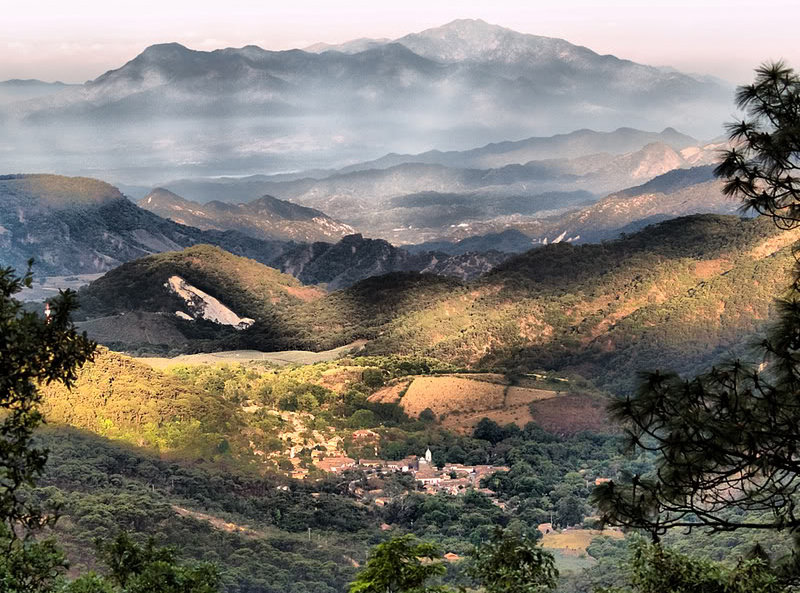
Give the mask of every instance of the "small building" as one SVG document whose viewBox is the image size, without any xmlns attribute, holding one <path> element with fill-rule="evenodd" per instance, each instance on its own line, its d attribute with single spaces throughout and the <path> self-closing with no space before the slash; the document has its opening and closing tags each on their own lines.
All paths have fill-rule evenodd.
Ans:
<svg viewBox="0 0 800 593">
<path fill-rule="evenodd" d="M 606 478 L 598 477 L 600 478 L 596 478 L 594 482 L 595 486 L 602 484 L 611 482 L 611 478 Z"/>
<path fill-rule="evenodd" d="M 419 469 L 419 461 L 417 457 L 412 455 L 399 461 L 389 461 L 385 462 L 385 468 L 395 471 L 407 472 L 416 471 Z"/>
<path fill-rule="evenodd" d="M 552 523 L 542 523 L 537 526 L 538 531 L 544 535 L 555 532 L 553 528 Z"/>
<path fill-rule="evenodd" d="M 387 462 L 383 460 L 377 459 L 361 459 L 358 463 L 359 466 L 369 468 L 382 468 Z"/>
<path fill-rule="evenodd" d="M 422 468 L 416 473 L 415 478 L 420 483 L 425 486 L 437 486 L 442 481 L 442 477 L 432 468 L 427 466 Z"/>
<path fill-rule="evenodd" d="M 355 460 L 348 457 L 329 457 L 327 458 L 323 458 L 316 462 L 317 467 L 321 470 L 327 472 L 338 473 L 350 468 L 355 467 Z"/>
<path fill-rule="evenodd" d="M 461 478 L 463 479 L 448 479 L 442 480 L 439 484 L 440 489 L 445 491 L 450 494 L 457 495 L 464 492 L 472 486 L 471 480 Z"/>
</svg>

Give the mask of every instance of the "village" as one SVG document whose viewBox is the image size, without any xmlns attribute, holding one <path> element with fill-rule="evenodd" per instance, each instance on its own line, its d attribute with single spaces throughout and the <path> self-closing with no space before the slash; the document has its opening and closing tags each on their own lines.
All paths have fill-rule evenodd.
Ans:
<svg viewBox="0 0 800 593">
<path fill-rule="evenodd" d="M 378 459 L 362 459 L 358 460 L 348 457 L 335 457 L 321 458 L 315 465 L 324 472 L 339 473 L 349 470 L 359 470 L 364 472 L 367 477 L 391 473 L 401 473 L 409 475 L 419 484 L 420 490 L 428 494 L 435 494 L 441 492 L 458 495 L 472 489 L 482 492 L 492 497 L 494 493 L 490 489 L 480 487 L 481 478 L 499 471 L 509 471 L 508 466 L 476 465 L 472 466 L 448 463 L 440 468 L 433 464 L 431 450 L 427 449 L 423 457 L 412 455 L 398 461 L 390 461 Z M 379 490 L 362 491 L 354 493 L 370 499 L 379 506 L 385 505 L 388 501 Z M 503 504 L 495 500 L 498 505 Z"/>
</svg>

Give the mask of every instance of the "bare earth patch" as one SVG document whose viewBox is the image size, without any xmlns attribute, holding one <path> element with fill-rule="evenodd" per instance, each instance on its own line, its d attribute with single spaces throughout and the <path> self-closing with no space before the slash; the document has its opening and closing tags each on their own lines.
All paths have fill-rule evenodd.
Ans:
<svg viewBox="0 0 800 593">
<path fill-rule="evenodd" d="M 566 398 L 558 392 L 525 385 L 511 385 L 503 375 L 486 373 L 460 375 L 420 376 L 385 387 L 371 396 L 370 402 L 398 403 L 409 416 L 416 417 L 424 410 L 430 408 L 445 428 L 462 433 L 471 433 L 481 419 L 488 418 L 503 425 L 513 423 L 521 427 L 530 422 L 539 420 L 537 414 L 531 412 L 531 405 Z M 547 424 L 554 424 L 546 413 Z M 573 400 L 565 399 L 569 404 L 573 405 Z"/>
<path fill-rule="evenodd" d="M 567 394 L 552 399 L 536 401 L 531 404 L 534 421 L 545 430 L 559 434 L 572 434 L 584 431 L 594 431 L 601 432 L 613 429 L 613 425 L 609 420 L 606 409 L 608 403 L 604 398 L 583 394 Z"/>
</svg>

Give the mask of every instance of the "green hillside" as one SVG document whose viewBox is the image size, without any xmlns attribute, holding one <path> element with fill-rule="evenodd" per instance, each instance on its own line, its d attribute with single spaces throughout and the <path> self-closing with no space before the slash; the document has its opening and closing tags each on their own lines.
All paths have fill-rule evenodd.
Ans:
<svg viewBox="0 0 800 593">
<path fill-rule="evenodd" d="M 795 235 L 780 234 L 766 220 L 704 214 L 668 221 L 615 241 L 587 245 L 555 244 L 513 258 L 473 284 L 455 284 L 432 278 L 415 280 L 396 277 L 395 286 L 381 278 L 380 290 L 364 283 L 305 306 L 304 312 L 321 327 L 344 329 L 348 338 L 369 338 L 368 351 L 378 353 L 419 353 L 469 368 L 497 368 L 525 372 L 541 369 L 576 372 L 609 389 L 629 389 L 635 380 L 635 371 L 656 364 L 686 371 L 707 365 L 725 352 L 738 349 L 768 319 L 774 296 L 785 286 L 792 261 L 789 246 Z M 364 328 L 358 311 L 370 306 L 378 307 L 379 315 L 364 316 L 374 321 Z M 337 332 L 323 334 L 327 346 L 342 338 Z"/>
<path fill-rule="evenodd" d="M 111 438 L 118 439 L 164 452 L 212 458 L 236 436 L 244 424 L 238 406 L 219 397 L 200 387 L 188 385 L 174 377 L 159 372 L 130 358 L 102 349 L 94 361 L 85 365 L 79 372 L 74 387 L 69 390 L 59 383 L 43 386 L 44 400 L 42 410 L 49 422 L 69 425 Z"/>
<path fill-rule="evenodd" d="M 305 287 L 296 279 L 248 258 L 240 257 L 210 245 L 197 245 L 181 251 L 157 254 L 126 263 L 106 274 L 81 293 L 81 306 L 84 313 L 92 316 L 113 314 L 128 311 L 169 311 L 182 305 L 182 301 L 163 286 L 171 276 L 178 275 L 194 286 L 215 297 L 236 311 L 260 320 L 269 318 L 283 309 L 304 301 L 321 297 L 324 293 L 316 288 Z"/>
<path fill-rule="evenodd" d="M 546 376 L 523 388 L 562 390 L 544 402 L 552 407 L 531 406 L 532 421 L 522 426 L 484 421 L 469 433 L 445 431 L 436 419 L 408 419 L 396 405 L 375 402 L 373 397 L 406 381 L 452 380 L 453 368 L 430 359 L 407 357 L 361 357 L 275 370 L 258 364 L 176 366 L 162 373 L 122 355 L 104 351 L 81 371 L 72 392 L 59 387 L 45 388 L 43 408 L 49 423 L 37 439 L 51 451 L 47 469 L 34 494 L 39 501 L 59 505 L 61 516 L 52 533 L 66 551 L 74 572 L 99 568 L 93 544 L 98 538 L 107 541 L 123 528 L 137 537 L 153 536 L 162 544 L 177 545 L 187 559 L 212 560 L 221 567 L 225 593 L 342 593 L 373 544 L 402 533 L 414 533 L 463 558 L 473 546 L 482 543 L 497 525 L 537 536 L 536 525 L 554 520 L 561 525 L 593 525 L 588 497 L 597 478 L 616 478 L 625 466 L 618 434 L 609 431 L 552 433 L 535 423 L 554 417 L 567 418 L 577 399 L 596 400 L 573 383 Z M 339 447 L 340 454 L 358 458 L 401 459 L 430 449 L 436 466 L 447 463 L 504 465 L 510 470 L 487 475 L 481 484 L 493 491 L 427 494 L 407 475 L 366 476 L 359 471 L 337 475 L 318 470 L 315 454 L 325 442 Z M 577 564 L 568 549 L 559 559 L 564 590 L 568 592 L 578 576 L 575 567 L 590 566 L 598 558 L 617 562 L 624 550 L 608 543 Z M 753 540 L 738 535 L 712 538 L 699 534 L 681 541 L 683 548 L 702 546 L 704 555 L 722 557 L 732 549 L 746 550 Z M 465 585 L 462 562 L 450 564 L 446 581 Z M 593 573 L 595 579 L 615 574 L 613 564 Z M 366 429 L 377 437 L 364 444 L 355 429 Z M 782 548 L 785 540 L 762 542 L 771 553 Z M 489 388 L 496 379 L 465 374 Z M 603 413 L 595 406 L 583 406 L 580 413 Z M 305 471 L 305 480 L 290 479 L 286 474 Z M 646 467 L 647 459 L 638 459 L 637 468 Z"/>
<path fill-rule="evenodd" d="M 249 349 L 264 350 L 327 350 L 365 338 L 367 353 L 428 356 L 464 368 L 522 373 L 541 370 L 580 375 L 609 391 L 630 390 L 638 370 L 663 365 L 687 372 L 706 366 L 728 353 L 742 353 L 750 336 L 769 319 L 774 295 L 783 289 L 791 263 L 790 246 L 797 233 L 782 234 L 765 220 L 719 215 L 696 215 L 663 222 L 617 240 L 598 244 L 559 243 L 535 249 L 510 259 L 482 278 L 469 282 L 409 272 L 370 278 L 328 295 L 255 262 L 206 246 L 147 257 L 124 265 L 97 280 L 80 294 L 86 317 L 113 316 L 128 312 L 128 317 L 111 317 L 122 325 L 133 322 L 130 312 L 158 314 L 147 322 L 153 344 L 172 344 L 172 351 Z M 240 331 L 206 321 L 184 321 L 174 316 L 185 303 L 163 285 L 174 274 L 213 296 L 238 314 L 257 320 L 253 327 Z M 141 347 L 122 332 L 112 342 L 115 347 L 133 349 Z M 165 322 L 186 336 L 183 344 L 158 326 Z"/>
</svg>

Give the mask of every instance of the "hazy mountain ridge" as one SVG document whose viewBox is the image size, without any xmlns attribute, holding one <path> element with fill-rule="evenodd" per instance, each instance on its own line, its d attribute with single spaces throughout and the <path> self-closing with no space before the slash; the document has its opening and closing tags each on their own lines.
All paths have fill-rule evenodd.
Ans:
<svg viewBox="0 0 800 593">
<path fill-rule="evenodd" d="M 536 243 L 554 240 L 560 237 L 579 242 L 595 242 L 614 238 L 622 232 L 635 232 L 649 224 L 677 217 L 703 213 L 734 214 L 739 210 L 739 203 L 722 193 L 722 181 L 715 179 L 712 165 L 685 170 L 675 170 L 660 176 L 640 186 L 614 193 L 586 208 L 567 214 L 522 224 L 515 227 L 531 236 Z"/>
<path fill-rule="evenodd" d="M 66 84 L 59 81 L 53 82 L 49 82 L 33 79 L 9 79 L 11 80 L 0 81 L 0 107 L 15 103 L 37 99 L 59 93 L 69 88 L 78 85 Z"/>
<path fill-rule="evenodd" d="M 641 183 L 668 171 L 713 161 L 716 157 L 716 144 L 711 148 L 693 145 L 677 150 L 666 143 L 656 142 L 638 147 L 635 151 L 616 155 L 605 153 L 586 154 L 568 159 L 553 159 L 506 165 L 493 169 L 456 168 L 439 164 L 408 162 L 385 168 L 348 169 L 328 176 L 273 180 L 267 176 L 222 180 L 180 180 L 164 184 L 169 190 L 197 201 L 220 195 L 241 199 L 247 193 L 269 194 L 321 210 L 371 235 L 384 237 L 396 243 L 418 243 L 447 237 L 452 228 L 512 216 L 533 217 L 571 209 L 596 197 Z M 635 137 L 634 146 L 653 137 L 650 133 L 622 131 L 621 136 Z M 665 137 L 681 137 L 677 133 L 665 132 Z"/>
<path fill-rule="evenodd" d="M 728 112 L 730 89 L 688 76 L 597 54 L 562 40 L 526 35 L 478 21 L 458 21 L 391 42 L 365 45 L 365 50 L 350 54 L 337 51 L 314 53 L 299 50 L 271 51 L 252 46 L 203 52 L 169 42 L 152 46 L 128 62 L 78 87 L 16 105 L 7 114 L 7 135 L 17 171 L 41 168 L 47 160 L 31 148 L 59 133 L 66 147 L 57 166 L 62 170 L 81 171 L 90 155 L 95 171 L 108 171 L 121 181 L 137 183 L 179 175 L 218 175 L 333 167 L 391 152 L 408 152 L 408 147 L 472 145 L 518 137 L 521 130 L 536 134 L 564 132 L 562 121 L 574 126 L 611 129 L 621 126 L 649 128 L 672 126 L 701 135 L 715 135 Z M 159 123 L 144 134 L 141 122 Z M 124 145 L 128 150 L 109 148 Z"/>
<path fill-rule="evenodd" d="M 617 155 L 636 151 L 650 143 L 661 142 L 677 150 L 697 145 L 698 141 L 669 127 L 658 133 L 628 128 L 619 128 L 611 132 L 601 132 L 587 129 L 546 137 L 533 137 L 521 140 L 492 143 L 482 147 L 460 151 L 445 151 L 433 150 L 417 154 L 389 154 L 379 159 L 345 167 L 340 172 L 377 168 L 382 169 L 405 163 L 422 163 L 464 168 L 496 168 L 511 164 L 520 164 L 538 160 L 570 159 L 603 153 Z"/>
<path fill-rule="evenodd" d="M 508 257 L 498 252 L 451 258 L 442 253 L 411 254 L 383 240 L 365 238 L 360 235 L 347 235 L 337 242 L 301 242 L 258 239 L 262 229 L 240 224 L 240 230 L 203 230 L 168 220 L 135 205 L 111 185 L 94 179 L 65 177 L 52 175 L 0 175 L 0 265 L 23 269 L 32 256 L 37 262 L 34 270 L 37 275 L 83 274 L 109 271 L 123 263 L 155 253 L 178 250 L 198 244 L 211 244 L 296 276 L 308 284 L 326 283 L 332 289 L 348 286 L 369 276 L 401 271 L 423 270 L 472 279 Z M 249 205 L 252 212 L 268 206 L 288 216 L 311 218 L 312 229 L 323 227 L 330 220 L 316 211 L 270 198 L 263 198 Z M 153 199 L 165 198 L 176 204 L 183 204 L 174 197 L 159 191 Z M 341 233 L 347 227 L 336 224 L 332 228 Z"/>
<path fill-rule="evenodd" d="M 613 193 L 587 206 L 558 214 L 536 218 L 510 217 L 471 223 L 461 228 L 451 229 L 447 240 L 431 241 L 405 247 L 411 252 L 434 250 L 455 254 L 464 249 L 481 248 L 499 249 L 509 252 L 521 252 L 538 245 L 556 242 L 591 243 L 617 238 L 620 234 L 638 231 L 648 225 L 677 217 L 698 214 L 733 214 L 739 211 L 739 204 L 722 193 L 722 183 L 714 177 L 712 164 L 688 169 L 677 169 L 658 176 L 643 184 Z"/>
<path fill-rule="evenodd" d="M 183 198 L 163 188 L 157 188 L 137 202 L 138 206 L 179 223 L 205 230 L 235 230 L 261 239 L 306 242 L 338 240 L 355 232 L 352 227 L 334 220 L 321 211 L 301 206 L 266 195 L 250 202 L 231 204 L 215 200 L 201 204 Z"/>
</svg>

